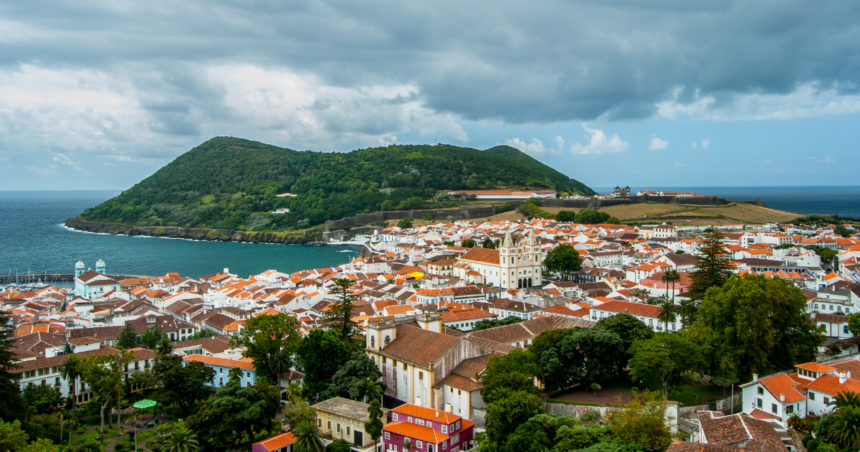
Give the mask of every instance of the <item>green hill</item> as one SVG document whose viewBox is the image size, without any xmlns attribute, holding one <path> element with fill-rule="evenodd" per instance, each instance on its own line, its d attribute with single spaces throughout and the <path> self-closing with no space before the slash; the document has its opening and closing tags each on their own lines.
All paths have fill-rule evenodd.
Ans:
<svg viewBox="0 0 860 452">
<path fill-rule="evenodd" d="M 557 181 L 565 186 L 573 189 L 584 195 L 595 195 L 596 193 L 591 188 L 580 182 L 568 177 L 552 168 L 547 166 L 516 148 L 505 145 L 501 145 L 483 151 L 501 156 L 518 163 L 521 167 L 540 172 L 553 180 Z"/>
<path fill-rule="evenodd" d="M 440 189 L 545 188 L 591 194 L 592 190 L 512 148 L 483 152 L 475 149 L 449 146 L 402 145 L 358 150 L 346 153 L 326 153 L 290 150 L 243 139 L 219 137 L 210 140 L 184 154 L 120 195 L 82 213 L 78 218 L 90 221 L 118 223 L 142 226 L 172 226 L 250 230 L 276 230 L 299 229 L 363 212 L 454 206 L 458 201 L 436 196 Z M 290 214 L 269 214 L 277 208 L 290 208 Z M 297 196 L 277 197 L 288 192 Z"/>
</svg>

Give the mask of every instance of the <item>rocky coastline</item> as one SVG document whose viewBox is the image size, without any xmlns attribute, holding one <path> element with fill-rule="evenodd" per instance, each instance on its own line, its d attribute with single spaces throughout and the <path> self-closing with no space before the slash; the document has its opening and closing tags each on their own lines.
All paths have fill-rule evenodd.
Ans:
<svg viewBox="0 0 860 452">
<path fill-rule="evenodd" d="M 75 230 L 93 233 L 138 236 L 145 236 L 180 239 L 228 242 L 298 244 L 315 244 L 320 242 L 322 236 L 320 230 L 312 230 L 301 232 L 247 231 L 228 230 L 224 229 L 190 228 L 171 226 L 138 226 L 119 223 L 105 223 L 88 221 L 77 218 L 71 218 L 64 222 L 65 226 Z"/>
</svg>

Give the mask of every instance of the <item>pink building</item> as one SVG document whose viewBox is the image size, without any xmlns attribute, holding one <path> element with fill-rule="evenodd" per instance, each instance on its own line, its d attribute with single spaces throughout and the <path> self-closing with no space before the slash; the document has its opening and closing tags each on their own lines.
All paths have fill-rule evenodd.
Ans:
<svg viewBox="0 0 860 452">
<path fill-rule="evenodd" d="M 386 451 L 406 452 L 405 443 L 408 439 L 411 444 L 410 451 L 427 452 L 460 452 L 471 448 L 475 423 L 464 419 L 460 416 L 451 413 L 409 404 L 405 404 L 391 411 L 392 422 L 383 427 L 383 444 Z"/>
<path fill-rule="evenodd" d="M 254 452 L 292 452 L 292 447 L 297 438 L 291 433 L 280 433 L 253 444 L 251 451 Z"/>
</svg>

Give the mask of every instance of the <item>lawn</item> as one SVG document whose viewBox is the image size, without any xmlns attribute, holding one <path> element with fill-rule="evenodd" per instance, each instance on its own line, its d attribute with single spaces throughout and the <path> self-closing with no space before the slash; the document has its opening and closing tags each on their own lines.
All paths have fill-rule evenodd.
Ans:
<svg viewBox="0 0 860 452">
<path fill-rule="evenodd" d="M 719 399 L 723 397 L 723 388 L 713 385 L 709 386 L 691 385 L 682 387 L 680 392 L 674 392 L 670 393 L 670 400 L 674 400 L 679 402 L 685 406 L 690 406 L 703 405 Z"/>
<path fill-rule="evenodd" d="M 100 434 L 97 430 L 90 430 L 83 434 L 72 435 L 71 440 L 71 445 L 79 444 L 91 440 L 95 440 Z M 118 429 L 111 427 L 106 427 L 106 431 L 104 434 L 104 441 L 100 443 L 102 451 L 104 448 L 110 441 L 114 437 L 118 436 Z"/>
</svg>

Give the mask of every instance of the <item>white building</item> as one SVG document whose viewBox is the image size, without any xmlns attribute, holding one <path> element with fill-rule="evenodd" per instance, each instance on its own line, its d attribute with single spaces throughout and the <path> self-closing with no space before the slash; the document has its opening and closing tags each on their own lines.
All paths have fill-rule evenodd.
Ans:
<svg viewBox="0 0 860 452">
<path fill-rule="evenodd" d="M 98 260 L 95 271 L 90 270 L 85 272 L 83 262 L 77 262 L 75 268 L 75 295 L 89 299 L 98 298 L 110 292 L 120 290 L 121 286 L 119 282 L 113 280 L 105 275 L 106 271 L 105 263 L 101 260 Z"/>
<path fill-rule="evenodd" d="M 456 267 L 457 277 L 469 280 L 469 272 L 475 272 L 481 275 L 484 283 L 503 288 L 522 288 L 542 285 L 542 252 L 532 229 L 527 239 L 521 241 L 515 245 L 509 231 L 506 234 L 503 242 L 499 249 L 473 248 L 458 259 L 460 265 Z"/>
</svg>

